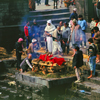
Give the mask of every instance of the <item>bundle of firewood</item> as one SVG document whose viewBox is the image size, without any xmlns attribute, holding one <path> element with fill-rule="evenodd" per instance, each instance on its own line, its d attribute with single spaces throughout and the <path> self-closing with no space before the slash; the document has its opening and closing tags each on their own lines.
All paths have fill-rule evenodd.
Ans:
<svg viewBox="0 0 100 100">
<path fill-rule="evenodd" d="M 33 69 L 34 72 L 41 71 L 42 71 L 43 74 L 50 73 L 52 73 L 60 71 L 60 72 L 64 70 L 65 70 L 66 66 L 66 65 L 65 61 L 61 66 L 56 63 L 53 64 L 52 62 L 48 61 L 42 61 L 39 59 L 35 59 L 33 60 L 32 61 L 33 67 L 34 71 Z"/>
</svg>

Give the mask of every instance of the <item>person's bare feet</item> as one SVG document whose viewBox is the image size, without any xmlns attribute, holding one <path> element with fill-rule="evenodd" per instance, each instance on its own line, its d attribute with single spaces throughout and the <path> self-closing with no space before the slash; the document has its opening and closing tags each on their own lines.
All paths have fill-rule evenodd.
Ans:
<svg viewBox="0 0 100 100">
<path fill-rule="evenodd" d="M 100 61 L 100 60 L 96 60 L 96 63 L 99 63 Z"/>
<path fill-rule="evenodd" d="M 91 76 L 87 77 L 88 79 L 92 78 L 92 75 L 89 75 Z"/>
</svg>

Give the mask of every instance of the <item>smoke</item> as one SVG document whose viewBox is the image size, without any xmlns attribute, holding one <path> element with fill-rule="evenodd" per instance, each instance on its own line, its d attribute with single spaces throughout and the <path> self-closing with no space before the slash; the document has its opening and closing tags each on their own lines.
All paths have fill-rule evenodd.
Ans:
<svg viewBox="0 0 100 100">
<path fill-rule="evenodd" d="M 29 14 L 26 15 L 21 18 L 20 27 L 20 29 L 23 33 L 24 31 L 24 27 L 29 20 L 28 21 L 29 17 Z"/>
</svg>

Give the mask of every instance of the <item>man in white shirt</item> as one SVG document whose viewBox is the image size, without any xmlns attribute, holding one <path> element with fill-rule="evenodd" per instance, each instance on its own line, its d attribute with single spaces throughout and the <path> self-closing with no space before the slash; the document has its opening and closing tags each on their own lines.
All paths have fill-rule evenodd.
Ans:
<svg viewBox="0 0 100 100">
<path fill-rule="evenodd" d="M 68 28 L 68 23 L 65 22 L 64 25 L 64 27 L 62 31 L 62 45 L 63 53 L 65 53 L 65 48 L 67 45 L 67 55 L 69 52 L 69 44 L 71 31 L 69 27 Z"/>
</svg>

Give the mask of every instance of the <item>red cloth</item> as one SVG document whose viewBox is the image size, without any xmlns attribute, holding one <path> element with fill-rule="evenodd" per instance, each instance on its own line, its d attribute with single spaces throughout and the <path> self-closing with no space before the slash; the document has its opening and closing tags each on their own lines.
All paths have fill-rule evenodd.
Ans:
<svg viewBox="0 0 100 100">
<path fill-rule="evenodd" d="M 97 27 L 98 23 L 98 21 L 95 26 Z"/>
<path fill-rule="evenodd" d="M 26 25 L 24 28 L 24 32 L 26 37 L 29 36 L 28 31 L 28 27 Z"/>
<path fill-rule="evenodd" d="M 50 59 L 53 55 L 48 56 L 47 54 L 47 57 L 45 53 L 44 55 L 40 55 L 39 59 L 41 59 L 43 61 L 50 61 L 54 63 L 52 64 L 57 63 L 59 65 L 63 65 L 61 64 L 66 61 L 65 60 L 64 58 L 59 58 L 55 57 L 52 59 Z"/>
</svg>

